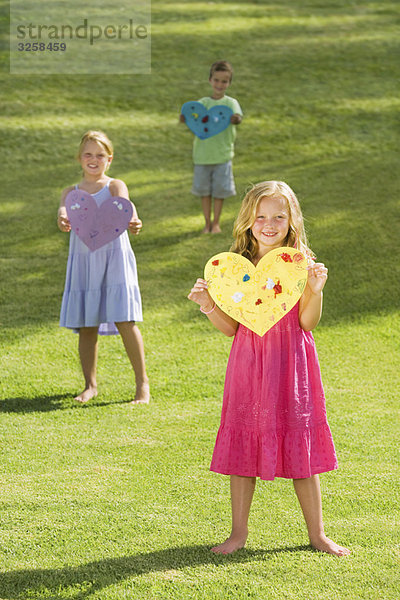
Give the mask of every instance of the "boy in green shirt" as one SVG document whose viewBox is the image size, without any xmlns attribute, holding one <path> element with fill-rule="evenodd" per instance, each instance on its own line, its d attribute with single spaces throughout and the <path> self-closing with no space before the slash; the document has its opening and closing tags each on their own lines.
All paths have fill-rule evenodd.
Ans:
<svg viewBox="0 0 400 600">
<path fill-rule="evenodd" d="M 192 193 L 201 198 L 203 212 L 205 219 L 205 226 L 202 233 L 221 233 L 219 221 L 222 209 L 223 199 L 236 194 L 232 168 L 232 159 L 234 155 L 234 142 L 236 135 L 236 125 L 241 124 L 243 113 L 237 100 L 224 94 L 232 81 L 233 67 L 226 61 L 217 61 L 211 66 L 209 80 L 212 90 L 212 95 L 198 100 L 209 110 L 212 106 L 225 105 L 232 109 L 231 124 L 224 130 L 216 135 L 203 140 L 195 136 L 193 146 L 194 176 L 193 180 Z M 214 217 L 211 221 L 212 199 L 214 199 Z M 184 122 L 185 118 L 181 113 L 179 121 Z"/>
</svg>

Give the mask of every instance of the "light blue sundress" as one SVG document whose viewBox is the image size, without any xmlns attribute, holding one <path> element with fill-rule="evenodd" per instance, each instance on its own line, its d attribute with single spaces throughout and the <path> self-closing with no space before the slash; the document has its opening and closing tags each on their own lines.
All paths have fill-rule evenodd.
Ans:
<svg viewBox="0 0 400 600">
<path fill-rule="evenodd" d="M 62 301 L 60 319 L 60 326 L 78 330 L 82 327 L 99 326 L 99 333 L 105 335 L 118 334 L 115 322 L 142 321 L 142 309 L 135 257 L 131 247 L 127 231 L 114 240 L 94 251 L 90 251 L 75 233 L 71 230 L 65 285 Z M 98 206 L 108 198 L 112 197 L 109 188 L 111 179 L 100 191 L 92 195 Z"/>
</svg>

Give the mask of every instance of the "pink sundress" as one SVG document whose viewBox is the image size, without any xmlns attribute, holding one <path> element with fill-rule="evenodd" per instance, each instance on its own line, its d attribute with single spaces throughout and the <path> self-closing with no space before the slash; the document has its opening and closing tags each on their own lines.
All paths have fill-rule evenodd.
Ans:
<svg viewBox="0 0 400 600">
<path fill-rule="evenodd" d="M 276 477 L 293 478 L 308 478 L 315 474 L 337 469 L 337 461 L 333 440 L 326 416 L 325 400 L 315 343 L 311 332 L 306 332 L 300 327 L 298 317 L 299 303 L 262 337 L 240 324 L 232 345 L 226 373 L 221 422 L 216 441 L 210 470 L 223 474 L 256 477 L 266 480 L 272 480 Z"/>
</svg>

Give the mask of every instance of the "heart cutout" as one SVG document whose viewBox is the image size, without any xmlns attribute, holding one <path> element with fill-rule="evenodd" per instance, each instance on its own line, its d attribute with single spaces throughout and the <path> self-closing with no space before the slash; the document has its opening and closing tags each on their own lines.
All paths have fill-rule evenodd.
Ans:
<svg viewBox="0 0 400 600">
<path fill-rule="evenodd" d="M 230 125 L 230 119 L 233 114 L 232 109 L 224 105 L 220 105 L 214 106 L 207 110 L 202 103 L 195 101 L 184 103 L 181 110 L 181 114 L 185 116 L 185 123 L 194 134 L 201 139 L 206 139 L 220 133 Z"/>
<path fill-rule="evenodd" d="M 230 252 L 223 252 L 212 257 L 206 264 L 204 276 L 208 284 L 208 290 L 212 298 L 221 310 L 243 325 L 262 336 L 291 310 L 299 300 L 305 288 L 308 276 L 307 259 L 299 250 L 289 247 L 282 247 L 269 251 L 255 267 L 246 257 Z"/>
<path fill-rule="evenodd" d="M 65 205 L 72 229 L 91 251 L 94 251 L 119 237 L 128 227 L 133 214 L 133 209 L 132 204 L 129 200 L 119 197 L 114 197 L 108 198 L 98 206 L 92 195 L 83 190 L 75 189 L 68 193 L 65 200 Z"/>
</svg>

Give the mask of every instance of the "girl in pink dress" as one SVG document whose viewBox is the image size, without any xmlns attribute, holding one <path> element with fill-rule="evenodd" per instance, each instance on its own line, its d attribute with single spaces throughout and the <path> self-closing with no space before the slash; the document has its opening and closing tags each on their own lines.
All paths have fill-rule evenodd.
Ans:
<svg viewBox="0 0 400 600">
<path fill-rule="evenodd" d="M 255 265 L 271 250 L 284 246 L 297 247 L 309 258 L 309 274 L 306 288 L 298 303 L 279 321 L 261 337 L 233 319 L 217 307 L 207 291 L 207 282 L 203 279 L 197 280 L 188 297 L 200 305 L 200 309 L 221 332 L 234 338 L 227 367 L 221 420 L 211 464 L 211 471 L 231 475 L 232 532 L 226 541 L 212 549 L 216 553 L 229 554 L 245 546 L 248 534 L 248 519 L 257 477 L 270 481 L 277 477 L 291 478 L 304 515 L 311 545 L 318 550 L 339 556 L 349 555 L 350 551 L 329 539 L 325 534 L 323 525 L 319 473 L 337 469 L 337 461 L 331 433 L 326 417 L 325 400 L 312 330 L 319 324 L 322 310 L 322 292 L 327 279 L 327 268 L 321 263 L 314 262 L 312 253 L 308 246 L 301 210 L 295 194 L 286 183 L 278 181 L 267 181 L 255 185 L 244 198 L 234 228 L 235 242 L 230 250 L 246 257 Z"/>
</svg>

